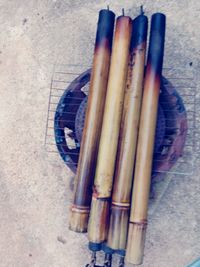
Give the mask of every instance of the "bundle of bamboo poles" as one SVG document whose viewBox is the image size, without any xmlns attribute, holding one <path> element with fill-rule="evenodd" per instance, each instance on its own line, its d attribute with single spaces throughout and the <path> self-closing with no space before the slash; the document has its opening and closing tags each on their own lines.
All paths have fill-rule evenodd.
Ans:
<svg viewBox="0 0 200 267">
<path fill-rule="evenodd" d="M 150 37 L 146 67 L 145 66 L 148 20 L 142 9 L 138 17 L 132 20 L 129 16 L 125 16 L 123 11 L 121 16 L 116 19 L 115 32 L 114 31 L 115 14 L 108 9 L 101 10 L 99 14 L 90 85 L 86 115 L 77 172 L 75 182 L 74 199 L 71 208 L 71 213 L 69 225 L 70 229 L 77 232 L 84 232 L 88 231 L 89 247 L 92 252 L 92 261 L 87 266 L 96 266 L 96 252 L 102 250 L 106 253 L 104 266 L 112 266 L 112 254 L 115 252 L 121 255 L 119 266 L 124 266 L 124 260 L 133 264 L 141 264 L 143 259 L 147 219 L 148 202 L 151 178 L 153 153 L 158 105 L 164 50 L 165 28 L 165 15 L 160 13 L 153 14 L 151 20 Z"/>
</svg>

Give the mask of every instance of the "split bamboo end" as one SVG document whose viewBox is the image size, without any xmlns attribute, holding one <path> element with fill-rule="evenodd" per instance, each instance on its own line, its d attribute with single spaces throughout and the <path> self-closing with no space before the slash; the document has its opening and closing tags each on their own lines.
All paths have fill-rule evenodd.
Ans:
<svg viewBox="0 0 200 267">
<path fill-rule="evenodd" d="M 133 223 L 129 224 L 129 230 L 127 246 L 126 259 L 127 262 L 132 264 L 135 265 L 139 265 L 143 263 L 144 250 L 145 242 L 146 230 L 147 224 L 146 222 L 144 223 Z"/>
<path fill-rule="evenodd" d="M 69 229 L 71 230 L 79 233 L 83 233 L 87 232 L 88 223 L 89 217 L 89 211 L 82 211 L 72 208 L 71 213 L 71 215 L 69 223 Z"/>
</svg>

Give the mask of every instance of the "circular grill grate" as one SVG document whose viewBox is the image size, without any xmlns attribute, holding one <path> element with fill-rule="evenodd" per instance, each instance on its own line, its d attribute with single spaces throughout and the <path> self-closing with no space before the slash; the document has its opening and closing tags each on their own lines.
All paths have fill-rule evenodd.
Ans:
<svg viewBox="0 0 200 267">
<path fill-rule="evenodd" d="M 159 106 L 156 133 L 156 139 L 154 149 L 153 173 L 152 177 L 156 178 L 158 172 L 168 171 L 175 163 L 182 153 L 187 133 L 187 118 L 185 108 L 181 98 L 171 83 L 163 77 L 160 93 Z M 85 114 L 87 103 L 87 97 L 91 70 L 89 69 L 76 78 L 67 88 L 61 98 L 57 106 L 55 114 L 54 123 L 55 140 L 59 153 L 70 169 L 75 173 L 77 168 L 81 140 L 84 124 Z"/>
</svg>

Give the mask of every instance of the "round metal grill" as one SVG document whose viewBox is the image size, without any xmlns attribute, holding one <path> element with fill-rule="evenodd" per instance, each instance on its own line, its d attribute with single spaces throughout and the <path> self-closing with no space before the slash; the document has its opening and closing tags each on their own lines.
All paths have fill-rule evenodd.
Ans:
<svg viewBox="0 0 200 267">
<path fill-rule="evenodd" d="M 187 118 L 185 108 L 181 98 L 176 90 L 170 82 L 163 77 L 160 93 L 159 106 L 154 150 L 153 173 L 152 177 L 154 178 L 158 177 L 157 173 L 168 171 L 175 163 L 182 153 L 187 133 Z M 75 173 L 77 168 L 79 154 L 82 134 L 84 125 L 85 113 L 87 105 L 87 97 L 91 70 L 89 69 L 76 78 L 66 89 L 59 102 L 56 109 L 54 121 L 55 140 L 60 155 L 70 169 Z"/>
</svg>

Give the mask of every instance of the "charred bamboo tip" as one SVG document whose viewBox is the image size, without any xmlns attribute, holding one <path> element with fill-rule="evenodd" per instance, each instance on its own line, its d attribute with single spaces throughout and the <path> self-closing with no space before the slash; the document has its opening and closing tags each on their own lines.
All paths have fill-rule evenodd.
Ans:
<svg viewBox="0 0 200 267">
<path fill-rule="evenodd" d="M 144 8 L 142 4 L 140 7 L 140 15 L 144 15 L 145 11 L 144 13 Z"/>
<path fill-rule="evenodd" d="M 122 10 L 122 16 L 125 16 L 125 12 L 123 7 Z"/>
</svg>

